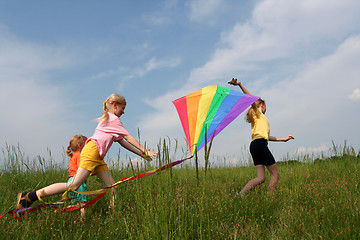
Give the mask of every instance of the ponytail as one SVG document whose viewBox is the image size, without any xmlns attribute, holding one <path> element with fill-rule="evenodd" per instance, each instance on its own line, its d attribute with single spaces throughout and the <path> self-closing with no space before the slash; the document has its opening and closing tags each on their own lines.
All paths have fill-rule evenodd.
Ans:
<svg viewBox="0 0 360 240">
<path fill-rule="evenodd" d="M 120 95 L 113 93 L 115 94 L 111 94 L 105 101 L 104 99 L 103 106 L 103 115 L 99 118 L 96 119 L 96 121 L 101 122 L 107 120 L 109 117 L 108 113 L 109 109 L 113 103 L 124 104 L 126 105 L 126 101 L 124 97 Z"/>
<path fill-rule="evenodd" d="M 71 147 L 70 144 L 67 148 L 66 152 L 67 156 L 71 158 L 73 155 L 72 150 L 71 152 Z"/>
<path fill-rule="evenodd" d="M 108 99 L 106 100 L 104 100 L 103 105 L 103 113 L 102 117 L 95 119 L 99 122 L 101 122 L 107 120 L 109 116 L 107 110 L 108 112 L 107 102 L 108 104 Z"/>
</svg>

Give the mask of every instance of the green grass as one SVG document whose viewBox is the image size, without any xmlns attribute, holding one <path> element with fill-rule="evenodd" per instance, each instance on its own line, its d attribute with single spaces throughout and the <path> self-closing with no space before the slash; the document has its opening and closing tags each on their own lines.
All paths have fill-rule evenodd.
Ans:
<svg viewBox="0 0 360 240">
<path fill-rule="evenodd" d="M 59 212 L 55 213 L 51 207 L 28 214 L 23 220 L 18 220 L 9 215 L 0 220 L 0 239 L 172 239 L 360 239 L 359 196 L 359 183 L 360 159 L 348 147 L 342 151 L 334 152 L 333 157 L 311 161 L 289 161 L 279 163 L 280 178 L 278 189 L 270 194 L 267 190 L 268 176 L 264 184 L 256 188 L 243 198 L 234 198 L 234 191 L 241 189 L 247 181 L 256 176 L 254 167 L 218 168 L 210 167 L 205 175 L 203 169 L 200 169 L 198 178 L 194 167 L 188 165 L 175 169 L 163 171 L 154 175 L 120 185 L 116 191 L 117 201 L 115 209 L 109 209 L 110 193 L 88 209 L 83 222 L 78 211 L 67 213 Z M 0 207 L 0 215 L 14 208 L 17 192 L 37 189 L 52 183 L 67 180 L 67 172 L 45 164 L 34 164 L 23 169 L 21 155 L 17 160 L 12 161 L 13 165 L 0 174 L 0 189 L 2 200 Z M 150 166 L 138 168 L 111 171 L 115 180 L 148 170 Z M 87 183 L 90 189 L 97 189 L 103 187 L 96 177 L 90 177 Z M 8 164 L 10 155 L 15 159 L 14 154 L 4 154 L 3 162 Z M 60 200 L 60 196 L 46 198 L 46 201 Z"/>
</svg>

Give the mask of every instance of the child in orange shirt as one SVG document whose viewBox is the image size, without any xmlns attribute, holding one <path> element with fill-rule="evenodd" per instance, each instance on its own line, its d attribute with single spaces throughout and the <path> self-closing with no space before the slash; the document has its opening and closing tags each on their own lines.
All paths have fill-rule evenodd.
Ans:
<svg viewBox="0 0 360 240">
<path fill-rule="evenodd" d="M 72 181 L 75 175 L 80 163 L 80 154 L 83 147 L 84 147 L 87 140 L 87 137 L 86 137 L 82 135 L 74 135 L 70 140 L 70 142 L 68 147 L 66 151 L 67 155 L 70 157 L 69 162 L 69 178 L 68 182 Z M 73 192 L 69 192 L 68 195 L 69 198 L 75 198 L 71 200 L 71 204 L 73 204 L 79 207 L 85 206 L 85 202 L 89 201 L 89 197 L 87 196 Z M 88 191 L 87 186 L 85 182 L 84 181 L 77 191 L 80 192 L 84 192 Z M 81 216 L 84 217 L 85 215 L 85 209 L 81 207 Z"/>
</svg>

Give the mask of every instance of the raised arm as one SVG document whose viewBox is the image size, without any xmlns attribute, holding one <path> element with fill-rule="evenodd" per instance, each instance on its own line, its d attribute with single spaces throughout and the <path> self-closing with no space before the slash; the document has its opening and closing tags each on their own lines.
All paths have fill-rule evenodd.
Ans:
<svg viewBox="0 0 360 240">
<path fill-rule="evenodd" d="M 239 86 L 243 93 L 245 94 L 252 95 L 245 87 L 241 82 L 234 78 L 232 78 L 232 80 L 228 82 L 228 84 L 236 86 Z M 254 103 L 250 106 L 254 109 L 255 112 L 257 108 L 256 103 Z"/>
<path fill-rule="evenodd" d="M 239 80 L 238 82 L 237 79 L 233 78 L 232 79 L 232 80 L 228 82 L 228 84 L 236 86 L 239 86 L 243 93 L 245 94 L 252 95 Z"/>
</svg>

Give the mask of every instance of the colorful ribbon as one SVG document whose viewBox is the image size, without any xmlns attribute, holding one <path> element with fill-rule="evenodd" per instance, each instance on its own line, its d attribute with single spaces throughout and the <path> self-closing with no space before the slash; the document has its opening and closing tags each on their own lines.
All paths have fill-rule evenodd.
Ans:
<svg viewBox="0 0 360 240">
<path fill-rule="evenodd" d="M 122 178 L 111 186 L 96 190 L 84 192 L 78 192 L 74 191 L 74 192 L 82 194 L 86 196 L 90 196 L 99 194 L 97 197 L 88 202 L 82 207 L 73 206 L 62 209 L 62 211 L 67 212 L 78 210 L 82 208 L 88 208 L 102 198 L 106 194 L 109 189 L 114 187 L 122 183 L 133 180 L 142 178 L 154 174 L 158 172 L 177 165 L 183 162 L 192 158 L 193 156 L 187 158 L 175 161 L 153 170 L 130 177 L 126 177 Z M 21 219 L 30 213 L 35 211 L 41 209 L 52 206 L 56 211 L 60 209 L 57 205 L 62 204 L 74 198 L 67 198 L 67 193 L 69 190 L 62 195 L 62 199 L 58 201 L 51 203 L 46 203 L 32 207 L 18 209 L 14 209 L 7 212 L 0 216 L 0 220 L 1 219 L 8 214 L 12 214 L 13 217 L 17 219 Z"/>
</svg>

